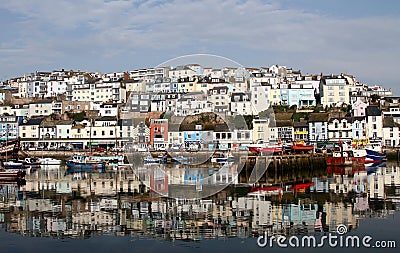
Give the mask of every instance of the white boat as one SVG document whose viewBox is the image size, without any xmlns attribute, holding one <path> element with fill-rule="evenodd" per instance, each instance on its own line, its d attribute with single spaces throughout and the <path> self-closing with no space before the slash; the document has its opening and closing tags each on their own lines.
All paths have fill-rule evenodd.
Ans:
<svg viewBox="0 0 400 253">
<path fill-rule="evenodd" d="M 40 164 L 43 165 L 60 165 L 62 161 L 57 159 L 51 158 L 39 158 Z"/>
<path fill-rule="evenodd" d="M 159 164 L 161 163 L 161 159 L 159 158 L 153 158 L 153 157 L 149 155 L 150 156 L 145 157 L 144 160 L 144 164 Z"/>
</svg>

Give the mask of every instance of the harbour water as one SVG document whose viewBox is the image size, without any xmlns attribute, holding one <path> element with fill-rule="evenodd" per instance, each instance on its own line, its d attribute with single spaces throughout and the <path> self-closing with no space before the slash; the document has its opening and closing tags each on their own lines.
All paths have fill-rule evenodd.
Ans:
<svg viewBox="0 0 400 253">
<path fill-rule="evenodd" d="M 395 241 L 397 248 L 400 242 L 400 212 L 400 167 L 395 164 L 385 164 L 381 167 L 363 168 L 347 168 L 343 167 L 320 169 L 315 173 L 304 171 L 297 174 L 297 178 L 281 176 L 278 184 L 250 188 L 240 184 L 228 187 L 217 194 L 201 200 L 179 200 L 161 197 L 155 193 L 146 191 L 132 171 L 126 170 L 118 170 L 105 173 L 65 173 L 65 168 L 60 166 L 46 167 L 30 170 L 23 184 L 14 184 L 4 181 L 0 186 L 0 252 L 254 252 L 279 251 L 284 250 L 276 244 L 272 247 L 260 247 L 257 240 L 262 236 L 320 236 L 329 234 L 338 235 L 338 226 L 345 226 L 348 235 L 364 236 L 369 235 L 375 240 Z M 315 251 L 322 250 L 317 247 L 288 247 L 285 251 Z M 356 251 L 375 250 L 362 247 L 336 247 L 332 250 Z M 383 251 L 393 252 L 397 249 L 392 245 Z M 320 247 L 332 247 L 326 244 Z"/>
</svg>

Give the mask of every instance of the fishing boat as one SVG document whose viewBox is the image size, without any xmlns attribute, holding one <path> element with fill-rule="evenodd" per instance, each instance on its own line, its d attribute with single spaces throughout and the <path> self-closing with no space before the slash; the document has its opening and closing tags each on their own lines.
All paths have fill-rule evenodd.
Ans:
<svg viewBox="0 0 400 253">
<path fill-rule="evenodd" d="M 381 151 L 377 151 L 373 149 L 365 148 L 367 154 L 365 160 L 366 163 L 377 163 L 381 162 L 386 161 L 386 153 Z"/>
<path fill-rule="evenodd" d="M 82 162 L 82 163 L 69 160 L 70 161 L 66 161 L 67 168 L 66 172 L 69 174 L 81 172 L 89 172 L 102 173 L 106 171 L 106 164 L 105 162 L 91 163 L 86 163 Z"/>
<path fill-rule="evenodd" d="M 294 142 L 293 142 L 291 146 L 291 151 L 295 153 L 309 153 L 314 152 L 314 145 L 308 145 L 302 140 L 298 140 Z"/>
<path fill-rule="evenodd" d="M 266 153 L 279 153 L 283 151 L 283 147 L 281 143 L 273 144 L 271 144 L 267 141 L 259 139 L 255 144 L 252 144 L 248 145 L 248 150 L 251 152 L 255 154 Z"/>
<path fill-rule="evenodd" d="M 96 172 L 101 173 L 106 171 L 106 162 L 97 160 L 89 159 L 88 156 L 82 155 L 74 155 L 71 160 L 66 161 L 67 171 L 67 173 L 86 172 Z"/>
</svg>

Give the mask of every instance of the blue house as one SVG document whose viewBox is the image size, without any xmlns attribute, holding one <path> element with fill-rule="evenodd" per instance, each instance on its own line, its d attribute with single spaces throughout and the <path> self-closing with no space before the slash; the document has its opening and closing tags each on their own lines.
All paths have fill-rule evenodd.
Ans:
<svg viewBox="0 0 400 253">
<path fill-rule="evenodd" d="M 3 141 L 12 140 L 18 138 L 18 133 L 19 117 L 12 115 L 3 115 L 1 116 L 0 117 L 0 140 Z"/>
<path fill-rule="evenodd" d="M 202 144 L 203 131 L 184 131 L 184 141 L 185 147 L 189 147 L 194 146 L 200 147 Z"/>
</svg>

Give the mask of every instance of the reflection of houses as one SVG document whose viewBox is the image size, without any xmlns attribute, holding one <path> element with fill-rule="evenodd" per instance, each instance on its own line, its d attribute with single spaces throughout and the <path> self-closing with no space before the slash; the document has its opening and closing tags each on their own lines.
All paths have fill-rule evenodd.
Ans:
<svg viewBox="0 0 400 253">
<path fill-rule="evenodd" d="M 330 231 L 336 231 L 337 226 L 341 224 L 345 225 L 348 227 L 352 226 L 353 229 L 357 227 L 357 222 L 358 216 L 353 214 L 352 206 L 351 203 L 347 203 L 339 202 L 334 203 L 330 202 L 326 202 L 323 206 L 324 211 L 326 214 L 326 225 L 329 227 Z"/>
<path fill-rule="evenodd" d="M 297 204 L 291 204 L 285 205 L 284 204 L 282 216 L 283 214 L 283 220 L 295 223 L 295 224 L 299 224 L 303 223 L 308 224 L 314 224 L 314 223 L 316 219 L 316 213 L 318 209 L 318 205 L 316 204 L 309 204 L 299 203 Z"/>
</svg>

